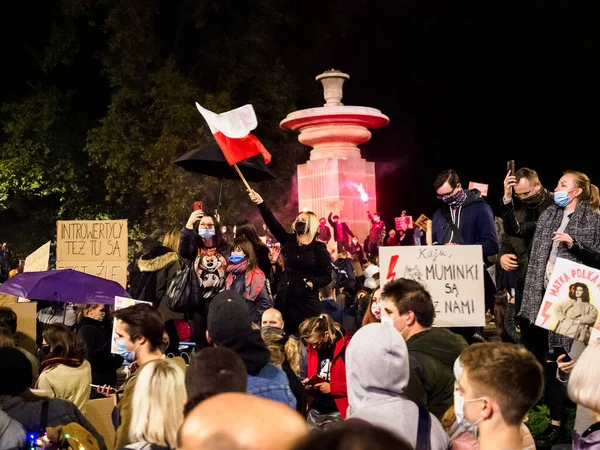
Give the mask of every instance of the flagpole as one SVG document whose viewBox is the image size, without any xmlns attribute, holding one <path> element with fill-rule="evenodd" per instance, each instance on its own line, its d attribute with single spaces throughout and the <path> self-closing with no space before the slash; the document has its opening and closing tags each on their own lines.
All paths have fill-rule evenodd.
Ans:
<svg viewBox="0 0 600 450">
<path fill-rule="evenodd" d="M 239 169 L 237 165 L 238 164 L 233 164 L 233 166 L 237 172 L 243 182 L 248 190 L 248 191 L 252 191 L 252 190 L 248 183 Z"/>
</svg>

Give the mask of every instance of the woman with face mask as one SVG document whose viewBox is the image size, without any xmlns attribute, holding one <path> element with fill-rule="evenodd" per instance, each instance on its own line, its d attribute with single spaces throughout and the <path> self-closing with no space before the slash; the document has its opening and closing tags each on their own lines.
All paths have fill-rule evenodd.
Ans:
<svg viewBox="0 0 600 450">
<path fill-rule="evenodd" d="M 370 295 L 370 299 L 368 309 L 367 307 L 362 323 L 362 327 L 371 323 L 377 323 L 381 322 L 381 314 L 382 308 L 381 289 L 377 288 Z"/>
<path fill-rule="evenodd" d="M 544 293 L 558 257 L 596 268 L 600 268 L 600 215 L 598 209 L 600 205 L 600 195 L 597 187 L 591 183 L 589 177 L 583 173 L 575 171 L 566 171 L 560 179 L 554 191 L 554 205 L 549 206 L 539 217 L 534 236 L 526 277 L 522 303 L 519 315 L 534 324 L 541 306 Z M 551 399 L 549 403 L 551 419 L 551 423 L 538 440 L 539 446 L 550 446 L 559 441 L 565 433 L 560 426 L 564 420 L 566 395 L 563 387 L 556 379 L 557 363 L 549 352 L 549 348 L 562 347 L 570 353 L 573 342 L 572 338 L 537 327 L 522 327 L 522 340 L 524 345 L 531 350 L 545 367 L 546 374 L 545 397 Z"/>
<path fill-rule="evenodd" d="M 195 210 L 190 216 L 186 225 L 180 232 L 179 253 L 182 257 L 193 262 L 199 285 L 193 285 L 191 295 L 195 296 L 197 301 L 193 303 L 203 305 L 197 310 L 188 312 L 189 320 L 197 351 L 209 345 L 206 339 L 206 324 L 208 311 L 210 303 L 216 294 L 223 290 L 225 285 L 226 269 L 230 252 L 230 246 L 222 237 L 219 222 L 216 216 L 210 214 L 206 214 L 201 210 Z"/>
<path fill-rule="evenodd" d="M 331 259 L 324 243 L 320 242 L 316 239 L 319 229 L 318 217 L 313 212 L 301 212 L 292 225 L 294 232 L 290 233 L 280 224 L 258 193 L 251 191 L 249 195 L 251 200 L 258 205 L 261 215 L 267 226 L 281 245 L 281 254 L 284 258 L 284 271 L 278 283 L 278 290 L 275 297 L 275 307 L 282 312 L 285 323 L 285 329 L 287 333 L 297 335 L 299 326 L 305 319 L 320 315 L 321 307 L 318 295 L 319 289 L 330 283 L 332 279 L 332 272 Z"/>
<path fill-rule="evenodd" d="M 257 260 L 252 243 L 244 238 L 236 238 L 233 243 L 228 265 L 226 271 L 227 272 L 225 287 L 226 290 L 234 290 L 243 296 L 246 301 L 250 314 L 252 320 L 255 324 L 260 325 L 263 312 L 272 307 L 272 299 L 268 287 L 266 278 L 263 272 L 257 265 Z"/>
<path fill-rule="evenodd" d="M 346 375 L 345 352 L 350 339 L 345 330 L 327 314 L 321 314 L 304 321 L 300 326 L 300 336 L 308 351 L 308 357 L 307 378 L 303 381 L 309 393 L 308 419 L 309 427 L 314 428 L 324 429 L 345 419 L 348 406 Z M 313 384 L 314 376 L 319 378 Z"/>
<path fill-rule="evenodd" d="M 111 320 L 106 320 L 106 311 L 107 305 L 95 304 L 90 305 L 83 305 L 78 312 L 79 316 L 78 321 L 74 329 L 75 333 L 85 344 L 86 351 L 85 358 L 91 364 L 92 378 L 92 383 L 98 385 L 109 385 L 116 388 L 117 378 L 116 370 L 123 364 L 123 357 L 111 353 L 111 341 L 112 335 Z M 102 397 L 93 390 L 91 398 Z"/>
</svg>

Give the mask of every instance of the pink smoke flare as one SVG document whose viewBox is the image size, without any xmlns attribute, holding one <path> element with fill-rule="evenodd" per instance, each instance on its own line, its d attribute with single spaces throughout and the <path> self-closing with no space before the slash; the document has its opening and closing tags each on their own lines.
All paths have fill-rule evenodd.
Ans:
<svg viewBox="0 0 600 450">
<path fill-rule="evenodd" d="M 359 193 L 360 193 L 361 199 L 364 202 L 368 202 L 369 198 L 362 184 L 362 183 L 360 184 L 355 186 Z"/>
</svg>

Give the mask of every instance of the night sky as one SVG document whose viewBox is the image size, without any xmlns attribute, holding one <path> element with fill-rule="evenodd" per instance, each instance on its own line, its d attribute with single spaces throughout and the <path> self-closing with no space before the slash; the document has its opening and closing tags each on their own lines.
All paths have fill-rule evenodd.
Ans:
<svg viewBox="0 0 600 450">
<path fill-rule="evenodd" d="M 439 203 L 435 198 L 431 183 L 442 169 L 455 168 L 466 186 L 470 180 L 490 184 L 488 200 L 497 213 L 507 159 L 515 159 L 517 168 L 526 166 L 537 170 L 544 185 L 553 190 L 564 169 L 575 169 L 585 172 L 596 184 L 600 184 L 600 167 L 598 161 L 600 99 L 598 95 L 600 36 L 597 28 L 600 6 L 599 2 L 453 1 L 371 2 L 358 7 L 355 26 L 347 37 L 340 37 L 336 44 L 315 50 L 314 75 L 331 68 L 342 70 L 352 77 L 344 86 L 344 104 L 371 106 L 380 110 L 392 120 L 387 127 L 373 131 L 372 141 L 361 146 L 364 157 L 377 163 L 378 207 L 387 223 L 404 208 L 415 217 L 424 212 L 429 218 Z"/>
<path fill-rule="evenodd" d="M 438 204 L 431 184 L 440 171 L 454 167 L 466 187 L 471 180 L 490 184 L 488 200 L 497 213 L 507 159 L 515 159 L 517 168 L 527 166 L 537 170 L 544 185 L 552 190 L 565 169 L 576 169 L 587 173 L 595 184 L 600 184 L 600 167 L 596 161 L 600 142 L 598 81 L 600 77 L 600 34 L 597 23 L 600 12 L 600 2 L 432 0 L 367 1 L 353 0 L 324 3 L 317 0 L 291 1 L 281 6 L 289 9 L 305 27 L 283 36 L 285 52 L 272 55 L 273 63 L 283 63 L 289 72 L 297 75 L 302 94 L 297 101 L 299 110 L 323 105 L 321 84 L 313 80 L 316 75 L 333 68 L 348 73 L 351 78 L 345 83 L 343 104 L 376 107 L 391 119 L 390 125 L 374 131 L 372 140 L 361 146 L 363 156 L 377 165 L 378 208 L 388 225 L 403 208 L 416 218 L 421 212 L 431 216 Z M 11 4 L 15 14 L 6 15 L 0 41 L 6 60 L 24 51 L 21 41 L 29 41 L 29 34 L 50 27 L 49 16 L 33 2 Z M 94 68 L 84 75 L 72 70 L 61 72 L 60 82 L 76 76 L 90 97 L 105 97 L 107 85 L 101 78 L 98 62 L 91 58 Z M 2 80 L 26 78 L 37 69 L 31 57 L 28 66 L 5 65 Z M 166 23 L 178 3 L 154 1 L 161 6 L 159 17 Z M 295 58 L 308 42 L 310 58 Z M 190 47 L 200 47 L 193 35 L 185 35 Z M 94 43 L 78 42 L 83 52 Z M 342 17 L 334 12 L 339 5 L 346 10 Z M 91 106 L 103 111 L 106 105 L 90 102 Z M 239 3 L 239 9 L 252 8 L 252 3 Z M 0 97 L 7 101 L 12 93 L 3 91 Z M 218 20 L 218 9 L 214 9 L 210 20 Z M 308 152 L 297 162 L 305 162 Z M 232 8 L 238 3 L 224 2 Z M 28 10 L 34 10 L 40 14 L 30 15 Z M 176 30 L 164 34 L 172 37 Z"/>
</svg>

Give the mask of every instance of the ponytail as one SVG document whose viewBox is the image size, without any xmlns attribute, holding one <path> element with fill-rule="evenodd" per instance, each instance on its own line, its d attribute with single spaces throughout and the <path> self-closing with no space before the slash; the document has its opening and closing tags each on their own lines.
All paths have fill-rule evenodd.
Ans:
<svg viewBox="0 0 600 450">
<path fill-rule="evenodd" d="M 593 184 L 590 184 L 590 193 L 589 197 L 587 201 L 592 209 L 596 210 L 600 209 L 600 192 L 597 186 Z"/>
</svg>

